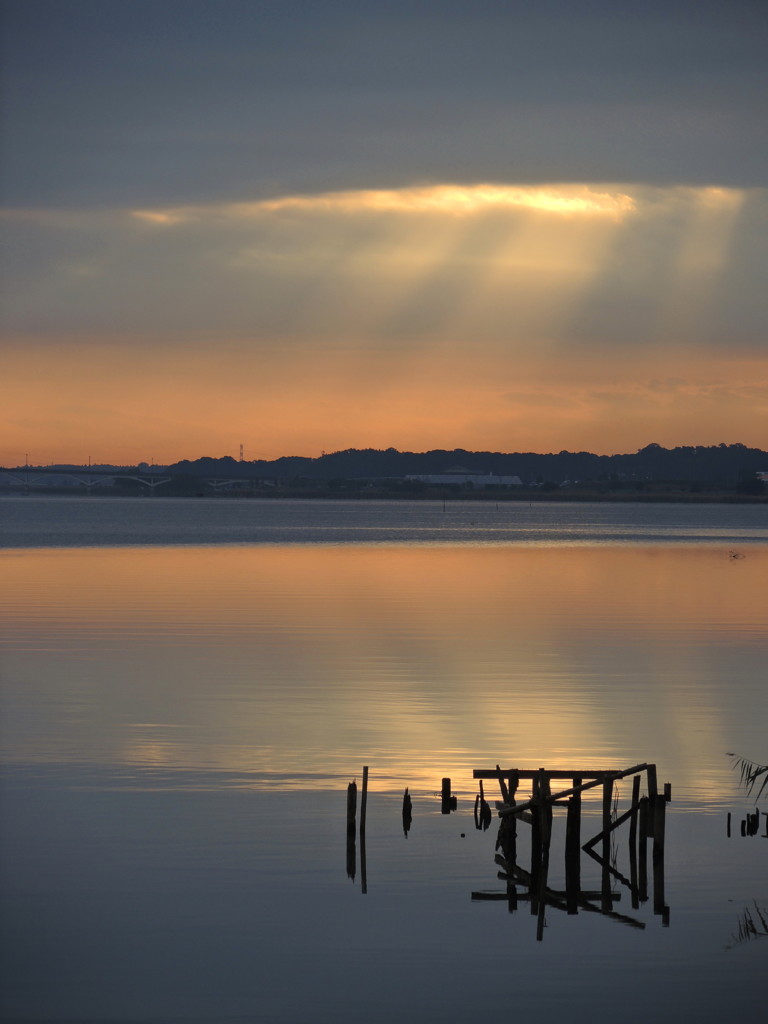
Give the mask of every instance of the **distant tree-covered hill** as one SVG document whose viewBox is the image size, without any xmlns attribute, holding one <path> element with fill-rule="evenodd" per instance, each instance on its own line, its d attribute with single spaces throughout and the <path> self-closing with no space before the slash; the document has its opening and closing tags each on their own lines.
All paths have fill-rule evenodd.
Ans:
<svg viewBox="0 0 768 1024">
<path fill-rule="evenodd" d="M 506 453 L 458 449 L 421 452 L 402 452 L 395 449 L 351 449 L 325 454 L 317 458 L 284 457 L 273 460 L 238 461 L 230 457 L 184 460 L 169 467 L 167 471 L 173 476 L 257 479 L 285 482 L 300 480 L 312 481 L 397 479 L 413 475 L 437 474 L 460 468 L 468 473 L 519 477 L 526 485 L 565 482 L 586 484 L 608 481 L 633 483 L 670 481 L 735 486 L 741 482 L 755 479 L 756 474 L 768 472 L 768 452 L 739 444 L 708 446 L 684 446 L 668 449 L 656 444 L 650 444 L 634 454 L 598 455 L 587 452 L 529 453 Z"/>
</svg>

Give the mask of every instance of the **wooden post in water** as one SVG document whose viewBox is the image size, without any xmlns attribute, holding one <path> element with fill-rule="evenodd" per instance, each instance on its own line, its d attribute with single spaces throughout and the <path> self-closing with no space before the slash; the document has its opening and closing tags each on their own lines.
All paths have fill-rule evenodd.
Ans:
<svg viewBox="0 0 768 1024">
<path fill-rule="evenodd" d="M 365 834 L 367 802 L 368 778 L 368 766 L 363 766 L 361 806 L 360 831 L 361 836 Z"/>
<path fill-rule="evenodd" d="M 508 820 L 502 819 L 500 826 L 499 837 L 503 852 L 509 864 L 515 867 L 517 863 L 517 818 L 513 814 Z M 518 903 L 517 892 L 514 876 L 510 873 L 507 879 L 507 889 L 508 909 L 510 913 L 516 911 Z M 509 776 L 507 802 L 510 806 L 516 805 L 516 794 L 519 783 L 519 776 L 517 772 L 512 772 Z"/>
<path fill-rule="evenodd" d="M 611 827 L 611 814 L 614 782 L 612 778 L 603 782 L 603 794 L 602 827 L 603 831 L 602 844 L 602 903 L 601 908 L 603 912 L 610 912 L 612 908 L 610 878 L 609 869 L 610 865 Z"/>
<path fill-rule="evenodd" d="M 542 837 L 542 850 L 539 883 L 537 921 L 537 941 L 542 941 L 545 922 L 546 900 L 552 820 L 553 812 L 549 798 L 551 794 L 549 780 L 542 769 L 539 790 L 540 799 L 537 817 L 539 818 Z"/>
<path fill-rule="evenodd" d="M 581 845 L 580 840 L 581 808 L 581 792 L 576 792 L 568 801 L 566 826 L 565 853 L 566 891 L 567 913 L 573 915 L 578 913 L 578 900 L 581 887 L 580 868 Z M 573 777 L 573 788 L 579 787 L 582 782 L 581 777 Z"/>
<path fill-rule="evenodd" d="M 366 839 L 365 834 L 367 802 L 368 778 L 368 766 L 363 766 L 360 826 L 359 828 L 360 836 L 360 856 L 361 878 L 361 890 L 363 894 L 367 894 L 367 873 L 366 850 Z"/>
<path fill-rule="evenodd" d="M 664 874 L 665 820 L 666 802 L 664 795 L 657 794 L 653 813 L 654 819 L 654 827 L 652 855 L 654 888 L 654 913 L 663 916 L 663 925 L 668 926 L 669 920 L 665 905 Z"/>
<path fill-rule="evenodd" d="M 648 831 L 649 801 L 647 796 L 641 798 L 639 802 L 639 870 L 638 895 L 641 902 L 645 902 L 648 898 L 647 887 L 647 845 Z"/>
<path fill-rule="evenodd" d="M 502 800 L 505 804 L 509 804 L 509 792 L 499 765 L 497 763 L 496 768 L 499 773 L 499 784 Z M 482 791 L 482 779 L 481 781 L 481 793 Z"/>
<path fill-rule="evenodd" d="M 519 772 L 514 771 L 509 774 L 508 789 L 508 793 L 507 802 L 512 806 L 514 806 L 516 802 L 516 794 L 519 784 Z"/>
<path fill-rule="evenodd" d="M 451 809 L 451 779 L 446 777 L 442 779 L 441 790 L 441 814 L 449 814 Z"/>
<path fill-rule="evenodd" d="M 542 820 L 539 811 L 539 807 L 541 800 L 541 772 L 537 772 L 532 779 L 532 793 L 531 808 L 532 812 L 531 831 L 531 864 L 530 873 L 531 879 L 530 898 L 530 911 L 532 915 L 538 915 L 538 898 L 542 859 Z"/>
<path fill-rule="evenodd" d="M 656 802 L 658 798 L 657 773 L 655 764 L 650 764 L 647 766 L 648 812 L 646 820 L 647 835 L 649 839 L 654 836 L 655 820 L 655 812 Z"/>
<path fill-rule="evenodd" d="M 639 909 L 638 871 L 637 856 L 637 834 L 639 799 L 641 777 L 637 774 L 633 779 L 633 787 L 632 792 L 629 837 L 630 875 L 632 908 Z"/>
<path fill-rule="evenodd" d="M 356 825 L 357 791 L 356 781 L 354 780 L 348 785 L 347 798 L 347 874 L 353 881 L 356 873 Z"/>
<path fill-rule="evenodd" d="M 406 787 L 403 798 L 402 813 L 402 819 L 404 835 L 407 837 L 412 823 L 412 800 L 410 796 L 408 787 Z"/>
<path fill-rule="evenodd" d="M 357 793 L 356 781 L 354 780 L 348 785 L 347 798 L 347 829 L 354 834 L 356 827 Z"/>
</svg>

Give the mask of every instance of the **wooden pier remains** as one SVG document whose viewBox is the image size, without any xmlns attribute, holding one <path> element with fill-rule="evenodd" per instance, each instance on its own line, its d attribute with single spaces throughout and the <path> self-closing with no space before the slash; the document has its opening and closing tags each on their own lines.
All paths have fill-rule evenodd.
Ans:
<svg viewBox="0 0 768 1024">
<path fill-rule="evenodd" d="M 645 924 L 634 917 L 616 912 L 614 905 L 621 897 L 614 889 L 615 882 L 629 890 L 633 910 L 648 900 L 648 840 L 652 841 L 653 908 L 665 927 L 669 925 L 669 907 L 665 904 L 664 877 L 665 812 L 672 793 L 668 782 L 659 793 L 656 764 L 642 763 L 626 769 L 569 770 L 557 769 L 476 769 L 472 776 L 481 783 L 477 806 L 486 803 L 482 780 L 497 779 L 502 799 L 495 804 L 500 821 L 496 863 L 502 869 L 497 876 L 507 884 L 504 892 L 472 892 L 472 900 L 506 900 L 511 913 L 526 901 L 537 920 L 537 940 L 542 941 L 547 906 L 571 914 L 593 911 L 633 927 L 644 928 Z M 550 887 L 550 852 L 554 811 L 561 807 L 566 808 L 565 839 L 565 890 Z M 582 844 L 582 793 L 597 787 L 601 788 L 601 829 Z M 581 855 L 583 851 L 601 867 L 601 884 L 599 892 L 581 889 Z M 517 864 L 518 823 L 531 825 L 529 871 Z M 618 851 L 614 846 L 617 830 L 628 822 L 629 876 L 618 869 Z M 622 813 L 618 812 L 617 782 L 633 776 L 629 808 Z M 531 782 L 531 796 L 518 802 L 518 791 L 522 780 Z M 571 785 L 553 792 L 553 783 L 562 784 L 566 779 Z M 645 776 L 645 794 L 641 784 Z"/>
</svg>

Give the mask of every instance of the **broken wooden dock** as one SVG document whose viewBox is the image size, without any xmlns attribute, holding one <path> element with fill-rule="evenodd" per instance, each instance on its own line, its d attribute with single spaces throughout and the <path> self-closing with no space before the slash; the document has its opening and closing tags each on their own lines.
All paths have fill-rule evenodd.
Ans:
<svg viewBox="0 0 768 1024">
<path fill-rule="evenodd" d="M 573 914 L 583 911 L 599 913 L 633 927 L 644 928 L 642 920 L 615 912 L 613 904 L 621 896 L 612 889 L 615 881 L 630 891 L 633 910 L 648 900 L 647 844 L 652 839 L 653 908 L 665 927 L 669 925 L 669 909 L 665 902 L 664 872 L 665 812 L 672 793 L 669 783 L 658 791 L 656 764 L 642 763 L 626 769 L 565 770 L 561 769 L 476 769 L 472 775 L 477 780 L 498 780 L 501 798 L 496 806 L 500 820 L 496 862 L 502 869 L 498 876 L 507 883 L 504 893 L 473 892 L 473 900 L 506 899 L 510 911 L 516 911 L 519 902 L 529 902 L 531 914 L 537 916 L 537 940 L 543 939 L 546 906 Z M 566 808 L 565 851 L 565 890 L 555 890 L 549 884 L 553 813 L 558 806 Z M 601 830 L 582 844 L 582 793 L 602 786 Z M 601 888 L 599 892 L 581 889 L 581 855 L 583 851 L 601 866 Z M 612 843 L 619 828 L 628 823 L 629 876 L 618 870 L 618 857 L 612 856 Z M 517 823 L 531 825 L 531 856 L 529 872 L 517 864 Z M 619 815 L 616 783 L 632 775 L 632 791 L 628 809 Z M 518 792 L 522 780 L 531 781 L 531 796 L 519 801 Z M 553 792 L 553 782 L 570 781 L 571 785 Z M 486 803 L 481 781 L 480 799 Z"/>
</svg>

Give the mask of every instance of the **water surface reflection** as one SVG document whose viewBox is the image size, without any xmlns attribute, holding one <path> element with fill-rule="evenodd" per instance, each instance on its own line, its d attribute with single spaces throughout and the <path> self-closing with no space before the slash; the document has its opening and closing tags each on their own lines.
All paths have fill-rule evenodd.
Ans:
<svg viewBox="0 0 768 1024">
<path fill-rule="evenodd" d="M 725 750 L 759 751 L 764 735 L 756 710 L 764 709 L 768 552 L 760 546 L 736 563 L 721 548 L 321 548 L 168 548 L 38 551 L 3 557 L 4 742 L 11 762 L 87 763 L 169 771 L 200 767 L 251 776 L 253 785 L 347 775 L 350 764 L 376 763 L 378 786 L 401 782 L 430 791 L 444 774 L 466 779 L 477 764 L 497 759 L 565 766 L 593 759 L 596 766 L 651 756 L 674 769 L 677 792 L 718 801 L 728 776 Z"/>
<path fill-rule="evenodd" d="M 693 1019 L 712 1024 L 751 1012 L 761 997 L 765 964 L 762 942 L 743 942 L 724 952 L 742 908 L 767 905 L 764 840 L 726 838 L 724 810 L 740 814 L 745 800 L 725 751 L 764 760 L 768 547 L 754 544 L 736 561 L 724 546 L 486 547 L 331 546 L 29 550 L 0 552 L 3 681 L 0 881 L 5 912 L 1 924 L 4 1019 L 211 1022 L 237 1019 L 281 1022 L 467 1021 L 482 1010 L 494 1016 L 514 1010 L 542 1021 L 591 1021 L 602 1006 L 621 1007 L 622 1021 Z M 664 902 L 674 909 L 670 929 L 610 927 L 602 914 L 559 914 L 543 945 L 532 941 L 531 921 L 470 904 L 493 870 L 497 827 L 475 829 L 475 769 L 483 765 L 609 768 L 653 761 L 676 794 L 666 816 Z M 346 877 L 346 786 L 370 765 L 365 894 Z M 451 777 L 457 811 L 441 814 L 441 779 Z M 583 814 L 601 825 L 601 796 L 585 792 Z M 602 891 L 602 864 L 593 885 L 585 868 L 582 889 Z M 631 781 L 621 780 L 620 800 L 630 800 Z M 568 890 L 553 874 L 549 890 Z"/>
</svg>

